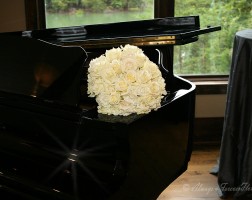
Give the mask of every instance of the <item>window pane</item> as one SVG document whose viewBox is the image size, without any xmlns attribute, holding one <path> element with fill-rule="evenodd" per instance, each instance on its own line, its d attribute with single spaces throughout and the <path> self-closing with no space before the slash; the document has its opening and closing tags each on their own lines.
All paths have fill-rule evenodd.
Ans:
<svg viewBox="0 0 252 200">
<path fill-rule="evenodd" d="M 137 20 L 148 19 L 154 18 L 154 0 L 45 0 L 46 8 L 46 28 L 50 28 L 72 26 L 93 24 L 106 23 Z"/>
<path fill-rule="evenodd" d="M 232 48 L 234 37 L 236 32 L 243 29 L 251 28 L 252 20 L 252 2 L 247 0 L 175 0 L 175 16 L 196 15 L 200 15 L 201 29 L 209 25 L 221 25 L 223 30 L 199 36 L 199 41 L 182 46 L 176 46 L 174 50 L 174 69 L 176 74 L 229 74 L 229 70 L 232 52 Z"/>
</svg>

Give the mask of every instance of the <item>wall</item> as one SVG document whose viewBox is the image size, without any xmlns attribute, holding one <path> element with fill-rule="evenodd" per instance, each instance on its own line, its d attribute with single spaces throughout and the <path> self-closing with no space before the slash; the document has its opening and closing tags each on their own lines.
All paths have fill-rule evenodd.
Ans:
<svg viewBox="0 0 252 200">
<path fill-rule="evenodd" d="M 25 18 L 25 11 L 24 0 L 1 0 L 0 3 L 0 32 L 18 31 L 25 30 L 26 25 Z"/>
<path fill-rule="evenodd" d="M 210 95 L 197 95 L 196 98 L 196 103 L 195 114 L 196 118 L 217 118 L 224 117 L 226 101 L 226 94 L 216 94 Z"/>
</svg>

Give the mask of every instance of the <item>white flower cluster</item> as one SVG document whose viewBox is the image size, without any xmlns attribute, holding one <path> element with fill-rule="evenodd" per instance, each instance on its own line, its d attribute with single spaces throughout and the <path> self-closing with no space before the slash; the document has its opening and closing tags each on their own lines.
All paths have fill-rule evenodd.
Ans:
<svg viewBox="0 0 252 200">
<path fill-rule="evenodd" d="M 128 44 L 123 47 L 110 49 L 106 51 L 105 55 L 101 55 L 100 57 L 91 60 L 88 72 L 88 93 L 90 97 L 95 97 L 98 104 L 98 112 L 103 114 L 114 115 L 121 115 L 126 116 L 133 113 L 140 114 L 148 113 L 152 110 L 156 110 L 160 107 L 161 100 L 166 93 L 165 86 L 165 82 L 157 65 L 149 60 L 149 58 L 145 55 L 141 49 L 136 46 L 130 45 Z"/>
</svg>

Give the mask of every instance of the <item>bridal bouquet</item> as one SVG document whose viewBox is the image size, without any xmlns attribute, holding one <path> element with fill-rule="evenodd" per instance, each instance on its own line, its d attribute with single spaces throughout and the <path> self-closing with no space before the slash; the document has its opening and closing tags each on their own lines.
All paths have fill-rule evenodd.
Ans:
<svg viewBox="0 0 252 200">
<path fill-rule="evenodd" d="M 149 60 L 149 58 L 145 55 L 141 49 L 136 46 L 130 45 L 126 45 L 120 47 L 111 49 L 106 51 L 105 54 L 95 59 L 91 60 L 88 71 L 88 93 L 90 97 L 95 97 L 98 104 L 98 112 L 102 114 L 127 116 L 133 113 L 140 114 L 148 113 L 152 110 L 157 110 L 161 105 L 161 100 L 166 93 L 165 86 L 165 82 L 157 65 Z"/>
</svg>

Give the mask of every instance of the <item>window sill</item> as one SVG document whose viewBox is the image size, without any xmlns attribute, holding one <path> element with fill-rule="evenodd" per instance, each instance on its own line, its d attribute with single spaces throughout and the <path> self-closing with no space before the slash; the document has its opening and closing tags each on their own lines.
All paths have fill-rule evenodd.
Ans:
<svg viewBox="0 0 252 200">
<path fill-rule="evenodd" d="M 196 85 L 196 94 L 198 95 L 217 94 L 226 94 L 227 90 L 228 79 L 228 75 L 207 75 L 197 76 L 184 75 L 180 76 L 190 81 Z"/>
</svg>

